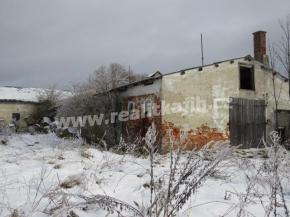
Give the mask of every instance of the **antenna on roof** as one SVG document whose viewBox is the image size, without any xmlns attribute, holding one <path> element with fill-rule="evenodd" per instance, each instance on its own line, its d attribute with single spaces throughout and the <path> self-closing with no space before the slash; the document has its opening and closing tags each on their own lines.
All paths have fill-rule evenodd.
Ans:
<svg viewBox="0 0 290 217">
<path fill-rule="evenodd" d="M 131 81 L 131 67 L 129 63 L 128 74 L 128 80 L 130 84 Z"/>
<path fill-rule="evenodd" d="M 201 34 L 201 48 L 202 62 L 202 66 L 204 66 L 204 56 L 203 43 L 203 34 Z"/>
</svg>

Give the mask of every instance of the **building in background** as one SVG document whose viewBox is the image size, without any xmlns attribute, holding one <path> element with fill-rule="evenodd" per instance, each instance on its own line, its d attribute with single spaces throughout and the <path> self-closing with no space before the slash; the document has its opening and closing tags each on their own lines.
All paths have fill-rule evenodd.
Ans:
<svg viewBox="0 0 290 217">
<path fill-rule="evenodd" d="M 16 122 L 25 122 L 35 110 L 39 104 L 38 99 L 39 94 L 43 91 L 43 89 L 35 88 L 30 88 L 10 87 L 0 87 L 0 118 L 4 123 L 8 124 Z"/>
<path fill-rule="evenodd" d="M 34 124 L 34 120 L 32 116 L 36 110 L 41 104 L 40 99 L 41 96 L 44 96 L 52 91 L 55 91 L 59 96 L 63 98 L 67 97 L 71 95 L 71 93 L 64 91 L 56 90 L 51 90 L 39 88 L 31 88 L 13 87 L 9 87 L 0 87 L 0 119 L 1 125 L 16 124 L 21 128 L 27 127 L 27 125 Z"/>
</svg>

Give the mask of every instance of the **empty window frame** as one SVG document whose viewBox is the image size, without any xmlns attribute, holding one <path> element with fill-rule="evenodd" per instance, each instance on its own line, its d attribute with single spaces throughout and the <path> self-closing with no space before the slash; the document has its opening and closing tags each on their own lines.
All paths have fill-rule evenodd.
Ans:
<svg viewBox="0 0 290 217">
<path fill-rule="evenodd" d="M 255 90 L 255 79 L 254 66 L 246 66 L 240 65 L 239 71 L 240 73 L 240 89 L 249 90 Z"/>
</svg>

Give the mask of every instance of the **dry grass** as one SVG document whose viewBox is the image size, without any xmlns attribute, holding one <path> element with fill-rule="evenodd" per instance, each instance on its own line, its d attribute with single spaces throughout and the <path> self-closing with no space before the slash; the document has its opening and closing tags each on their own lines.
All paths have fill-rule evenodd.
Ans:
<svg viewBox="0 0 290 217">
<path fill-rule="evenodd" d="M 6 138 L 1 138 L 0 136 L 0 144 L 3 145 L 7 145 L 8 143 L 8 139 Z"/>
<path fill-rule="evenodd" d="M 14 210 L 13 211 L 9 217 L 24 217 L 24 213 L 22 212 L 20 212 L 16 209 Z"/>
<path fill-rule="evenodd" d="M 61 169 L 61 165 L 59 164 L 57 164 L 52 168 L 57 169 Z"/>
<path fill-rule="evenodd" d="M 69 189 L 79 185 L 82 183 L 81 180 L 80 176 L 71 176 L 69 177 L 60 184 L 60 187 L 67 189 Z"/>
</svg>

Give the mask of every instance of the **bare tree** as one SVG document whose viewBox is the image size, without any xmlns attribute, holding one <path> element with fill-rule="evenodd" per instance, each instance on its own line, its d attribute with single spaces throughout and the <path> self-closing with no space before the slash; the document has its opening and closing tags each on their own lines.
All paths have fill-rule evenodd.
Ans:
<svg viewBox="0 0 290 217">
<path fill-rule="evenodd" d="M 281 94 L 282 90 L 282 86 L 283 82 L 280 83 L 280 86 L 278 82 L 277 84 L 277 80 L 278 72 L 276 72 L 277 53 L 276 48 L 270 41 L 269 44 L 269 63 L 270 67 L 272 70 L 272 80 L 273 90 L 274 108 L 274 115 L 275 121 L 274 119 L 275 128 L 276 130 L 279 126 L 278 119 L 278 110 L 280 99 Z"/>
<path fill-rule="evenodd" d="M 89 79 L 88 83 L 90 88 L 95 90 L 98 93 L 102 93 L 107 92 L 123 85 L 134 82 L 140 80 L 145 77 L 141 74 L 138 74 L 133 71 L 130 67 L 127 69 L 122 65 L 117 63 L 113 63 L 108 66 L 103 65 L 98 68 L 94 71 L 93 75 L 90 76 Z"/>
<path fill-rule="evenodd" d="M 288 76 L 289 79 L 290 77 L 290 15 L 286 17 L 285 21 L 281 21 L 279 22 L 281 30 L 282 30 L 282 35 L 280 41 L 276 44 L 277 50 L 276 55 L 278 60 L 281 65 L 283 70 Z M 289 83 L 289 97 L 290 95 L 290 81 Z"/>
<path fill-rule="evenodd" d="M 91 88 L 96 90 L 99 93 L 103 93 L 109 91 L 118 87 L 129 83 L 129 71 L 126 70 L 124 66 L 121 65 L 116 63 L 111 63 L 108 67 L 103 65 L 99 67 L 99 68 L 95 70 L 92 76 L 90 76 L 88 83 Z"/>
<path fill-rule="evenodd" d="M 277 131 L 278 126 L 279 128 L 279 123 L 278 112 L 280 100 L 282 90 L 283 82 L 278 83 L 279 79 L 277 79 L 278 76 L 283 77 L 277 71 L 282 69 L 281 73 L 283 74 L 287 74 L 289 80 L 290 76 L 290 15 L 284 20 L 286 21 L 279 21 L 280 27 L 282 31 L 282 35 L 279 41 L 277 42 L 270 42 L 269 40 L 269 65 L 272 70 L 272 80 L 273 92 L 272 96 L 274 100 L 274 127 Z M 290 82 L 289 84 L 289 97 L 290 95 Z"/>
<path fill-rule="evenodd" d="M 128 71 L 124 66 L 116 63 L 113 63 L 108 66 L 103 65 L 96 69 L 86 82 L 73 87 L 74 96 L 67 100 L 65 104 L 59 109 L 58 114 L 59 117 L 83 116 L 86 115 L 104 114 L 104 120 L 110 120 L 110 124 L 103 123 L 100 125 L 91 126 L 87 124 L 81 127 L 82 132 L 82 136 L 86 138 L 91 143 L 102 141 L 106 141 L 106 146 L 110 147 L 118 144 L 121 134 L 120 124 L 116 120 L 112 120 L 111 113 L 119 111 L 121 106 L 118 87 L 125 85 L 137 78 L 132 70 Z"/>
<path fill-rule="evenodd" d="M 39 102 L 39 104 L 35 110 L 32 115 L 32 119 L 30 124 L 34 124 L 35 122 L 40 123 L 41 123 L 44 117 L 48 117 L 49 118 L 53 121 L 54 118 L 56 114 L 57 109 L 60 105 L 61 104 L 61 100 L 64 94 L 64 91 L 58 90 L 57 90 L 55 86 L 51 86 L 50 88 L 42 90 L 39 92 L 37 97 Z"/>
<path fill-rule="evenodd" d="M 120 87 L 120 86 L 128 84 L 130 81 L 130 76 L 132 76 L 132 72 L 125 69 L 125 67 L 121 65 L 116 63 L 111 63 L 108 67 L 104 66 L 100 66 L 94 73 L 90 78 L 88 84 L 90 87 L 96 91 L 95 100 L 102 104 L 100 112 L 105 114 L 106 119 L 110 120 L 110 124 L 105 124 L 101 126 L 103 133 L 107 135 L 105 138 L 109 146 L 113 146 L 117 144 L 121 136 L 120 124 L 118 124 L 116 119 L 112 120 L 111 113 L 119 111 L 121 106 L 121 102 L 119 100 L 119 92 L 116 88 Z"/>
</svg>

